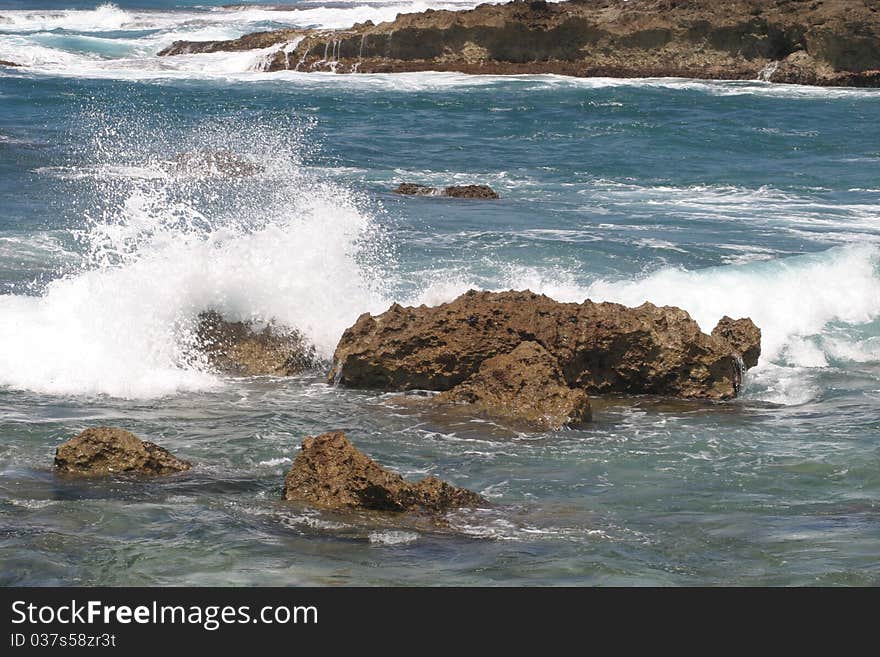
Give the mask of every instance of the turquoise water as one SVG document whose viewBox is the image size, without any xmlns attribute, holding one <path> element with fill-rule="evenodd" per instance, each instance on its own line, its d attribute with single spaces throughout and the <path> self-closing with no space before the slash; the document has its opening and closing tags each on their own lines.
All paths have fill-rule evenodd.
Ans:
<svg viewBox="0 0 880 657">
<path fill-rule="evenodd" d="M 753 82 L 472 77 L 454 74 L 356 75 L 260 73 L 261 52 L 155 58 L 158 49 L 179 38 L 229 38 L 254 30 L 289 25 L 341 26 L 427 4 L 301 3 L 289 11 L 219 9 L 216 2 L 141 2 L 116 4 L 0 2 L 0 57 L 26 66 L 0 70 L 0 580 L 5 585 L 336 584 L 878 585 L 880 569 L 880 92 L 781 86 Z M 751 316 L 764 332 L 764 353 L 735 403 L 709 404 L 649 398 L 594 398 L 594 423 L 586 430 L 521 435 L 468 415 L 439 415 L 422 397 L 344 390 L 326 385 L 320 372 L 290 379 L 219 377 L 198 364 L 187 342 L 197 313 L 215 307 L 231 318 L 280 321 L 299 327 L 328 360 L 342 331 L 364 311 L 380 312 L 393 303 L 440 303 L 470 288 L 538 290 L 562 301 L 601 300 L 679 305 L 709 331 L 721 315 Z M 303 436 L 341 428 L 367 453 L 410 478 L 432 473 L 485 494 L 492 508 L 454 513 L 445 528 L 414 519 L 332 514 L 279 502 L 282 478 Z M 191 473 L 160 480 L 67 481 L 54 478 L 50 464 L 57 444 L 96 423 L 123 426 L 197 464 Z M 181 151 L 228 148 L 266 167 L 256 178 L 235 179 L 177 175 L 168 163 Z M 428 184 L 488 183 L 503 196 L 497 203 L 398 197 L 388 192 L 402 180 Z"/>
</svg>

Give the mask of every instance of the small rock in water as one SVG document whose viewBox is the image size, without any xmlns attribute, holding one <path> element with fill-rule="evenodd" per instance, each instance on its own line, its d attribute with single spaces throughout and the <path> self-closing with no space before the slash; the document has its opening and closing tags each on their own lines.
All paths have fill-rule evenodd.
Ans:
<svg viewBox="0 0 880 657">
<path fill-rule="evenodd" d="M 206 355 L 211 366 L 223 373 L 241 376 L 258 376 L 262 375 L 287 376 L 298 374 L 313 367 L 318 359 L 313 346 L 308 344 L 302 334 L 295 330 L 271 324 L 257 330 L 251 323 L 227 321 L 216 311 L 208 311 L 200 314 L 197 332 L 198 346 Z"/>
<path fill-rule="evenodd" d="M 10 61 L 4 60 L 0 60 L 0 66 L 7 67 L 20 67 L 21 65 Z"/>
<path fill-rule="evenodd" d="M 432 196 L 440 196 L 458 198 L 485 199 L 497 199 L 501 197 L 491 188 L 485 185 L 474 185 L 450 186 L 443 188 L 433 187 L 412 183 L 402 183 L 392 192 L 403 195 Z"/>
<path fill-rule="evenodd" d="M 483 199 L 497 199 L 501 197 L 493 189 L 486 185 L 464 185 L 462 186 L 449 186 L 444 189 L 444 195 L 449 197 L 460 198 Z"/>
<path fill-rule="evenodd" d="M 483 361 L 478 371 L 462 383 L 437 397 L 438 401 L 464 402 L 473 405 L 475 409 L 503 421 L 517 423 L 542 430 L 554 430 L 566 426 L 576 427 L 589 422 L 591 415 L 589 396 L 585 390 L 569 388 L 558 362 L 540 343 L 523 342 L 510 352 Z"/>
<path fill-rule="evenodd" d="M 216 151 L 191 151 L 178 154 L 172 163 L 175 171 L 179 174 L 202 177 L 217 176 L 224 176 L 241 177 L 255 175 L 264 172 L 264 167 L 251 161 L 228 150 L 218 150 Z"/>
<path fill-rule="evenodd" d="M 467 489 L 459 488 L 433 477 L 427 477 L 416 483 L 409 483 L 399 475 L 386 469 L 355 448 L 343 433 L 338 431 L 305 438 L 302 447 L 285 479 L 284 488 L 284 500 L 305 502 L 322 508 L 334 510 L 361 509 L 401 512 L 408 511 L 438 513 L 454 508 L 478 506 L 486 502 L 481 496 Z"/>
<path fill-rule="evenodd" d="M 111 427 L 96 427 L 87 429 L 57 448 L 54 463 L 56 470 L 63 473 L 87 476 L 99 476 L 120 473 L 132 473 L 150 475 L 166 475 L 176 472 L 188 470 L 193 466 L 189 462 L 179 459 L 163 448 L 151 442 L 143 441 L 128 431 Z"/>
</svg>

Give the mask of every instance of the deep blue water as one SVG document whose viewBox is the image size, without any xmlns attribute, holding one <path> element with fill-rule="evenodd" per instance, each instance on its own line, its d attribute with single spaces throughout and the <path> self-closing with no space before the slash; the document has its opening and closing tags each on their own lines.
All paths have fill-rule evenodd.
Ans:
<svg viewBox="0 0 880 657">
<path fill-rule="evenodd" d="M 0 582 L 6 584 L 880 584 L 880 92 L 739 82 L 473 77 L 453 74 L 357 75 L 258 73 L 259 53 L 154 57 L 160 48 L 178 38 L 225 38 L 282 25 L 344 25 L 375 14 L 377 20 L 414 5 L 299 4 L 296 11 L 210 10 L 221 2 L 141 2 L 95 8 L 95 3 L 0 3 L 0 56 L 26 65 L 0 71 Z M 764 330 L 763 355 L 738 401 L 717 405 L 645 398 L 594 400 L 595 423 L 587 430 L 519 435 L 475 417 L 438 415 L 423 399 L 335 389 L 318 374 L 292 379 L 224 379 L 193 365 L 186 340 L 197 313 L 213 307 L 233 318 L 280 321 L 296 326 L 329 358 L 341 332 L 363 311 L 382 312 L 391 302 L 440 303 L 471 287 L 533 289 L 565 301 L 600 300 L 681 305 L 708 331 L 722 315 L 749 316 Z M 452 514 L 448 530 L 408 519 L 328 514 L 279 502 L 281 480 L 303 436 L 340 428 L 375 458 L 409 477 L 432 473 L 485 493 L 492 509 Z M 95 423 L 123 426 L 197 463 L 193 473 L 160 481 L 69 482 L 55 479 L 50 468 L 56 444 Z M 229 149 L 266 167 L 262 175 L 241 179 L 177 175 L 171 163 L 181 151 Z M 487 183 L 502 195 L 495 203 L 399 197 L 389 191 L 402 180 L 430 184 Z"/>
</svg>

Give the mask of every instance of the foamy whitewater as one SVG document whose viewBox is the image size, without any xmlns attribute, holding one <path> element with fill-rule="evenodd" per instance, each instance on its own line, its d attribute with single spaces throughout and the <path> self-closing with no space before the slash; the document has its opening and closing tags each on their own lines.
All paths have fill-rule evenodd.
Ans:
<svg viewBox="0 0 880 657">
<path fill-rule="evenodd" d="M 0 69 L 0 519 L 4 584 L 621 584 L 880 584 L 880 423 L 880 91 L 668 79 L 626 80 L 444 74 L 352 75 L 260 72 L 268 51 L 155 57 L 176 39 L 218 39 L 289 26 L 340 27 L 427 8 L 467 8 L 477 3 L 299 2 L 278 10 L 266 4 L 143 0 L 116 4 L 0 2 L 0 58 L 23 66 Z M 422 398 L 337 389 L 319 371 L 290 379 L 224 377 L 213 371 L 193 343 L 197 314 L 213 308 L 232 320 L 281 323 L 301 330 L 328 364 L 341 333 L 364 312 L 382 313 L 392 302 L 440 304 L 470 289 L 531 289 L 561 300 L 679 305 L 708 332 L 722 316 L 751 317 L 762 330 L 762 355 L 736 402 L 709 404 L 648 398 L 594 399 L 595 422 L 587 429 L 542 435 L 513 433 L 482 418 L 439 416 Z M 449 530 L 386 519 L 357 519 L 278 504 L 279 483 L 303 436 L 340 428 L 377 460 L 412 478 L 432 473 L 485 494 L 493 508 L 452 514 Z M 55 446 L 86 426 L 120 425 L 197 463 L 192 476 L 121 485 L 56 481 L 50 471 Z M 398 197 L 389 192 L 402 181 L 436 185 L 486 183 L 502 194 L 496 203 Z M 227 150 L 260 167 L 256 176 L 232 177 L 177 166 L 179 153 Z"/>
</svg>

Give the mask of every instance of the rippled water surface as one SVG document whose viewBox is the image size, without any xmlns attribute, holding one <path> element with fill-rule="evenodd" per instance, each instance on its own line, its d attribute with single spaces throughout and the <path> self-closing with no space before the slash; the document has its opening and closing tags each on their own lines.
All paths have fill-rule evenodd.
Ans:
<svg viewBox="0 0 880 657">
<path fill-rule="evenodd" d="M 226 2 L 94 2 L 0 2 L 0 58 L 25 64 L 0 76 L 0 584 L 31 584 L 348 584 L 879 585 L 880 564 L 880 95 L 877 91 L 680 80 L 570 79 L 552 76 L 480 77 L 435 73 L 341 76 L 257 71 L 267 52 L 155 57 L 175 39 L 214 39 L 291 25 L 337 27 L 431 6 L 424 3 L 301 2 L 286 10 L 218 7 Z M 211 307 L 234 319 L 283 322 L 300 328 L 328 361 L 342 331 L 364 311 L 381 312 L 392 303 L 439 303 L 470 288 L 538 290 L 562 301 L 603 300 L 681 305 L 708 331 L 722 315 L 750 316 L 763 330 L 763 356 L 736 402 L 711 404 L 649 398 L 596 398 L 591 427 L 546 434 L 514 433 L 476 416 L 439 414 L 426 398 L 336 389 L 318 372 L 291 379 L 217 377 L 189 348 L 196 315 Z M 409 478 L 433 474 L 483 493 L 490 508 L 452 513 L 443 524 L 371 514 L 332 514 L 279 501 L 282 482 L 303 436 L 343 428 L 358 447 Z M 50 471 L 55 447 L 83 427 L 119 425 L 196 463 L 191 473 L 154 480 L 67 481 Z M 181 151 L 229 149 L 264 167 L 254 178 L 182 176 L 172 164 Z M 492 185 L 503 197 L 495 203 L 395 196 L 388 191 L 402 181 L 440 185 L 477 182 Z"/>
</svg>

